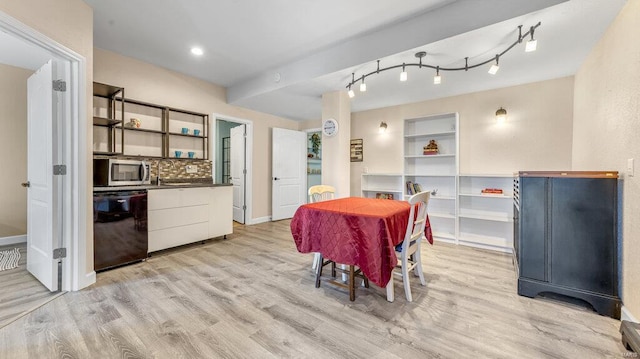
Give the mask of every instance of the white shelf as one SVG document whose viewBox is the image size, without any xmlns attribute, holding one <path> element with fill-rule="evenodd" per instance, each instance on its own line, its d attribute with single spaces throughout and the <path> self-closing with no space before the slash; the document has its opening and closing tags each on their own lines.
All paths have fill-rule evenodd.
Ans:
<svg viewBox="0 0 640 359">
<path fill-rule="evenodd" d="M 408 173 L 404 175 L 410 177 L 448 177 L 455 178 L 456 176 L 457 175 L 445 174 L 408 174 Z"/>
<path fill-rule="evenodd" d="M 455 196 L 447 196 L 437 195 L 435 196 L 430 196 L 430 200 L 454 200 L 456 199 Z"/>
<path fill-rule="evenodd" d="M 481 194 L 463 193 L 458 194 L 461 196 L 472 197 L 490 198 L 507 199 L 511 199 L 514 197 L 510 194 Z"/>
<path fill-rule="evenodd" d="M 396 189 L 383 188 L 375 189 L 367 188 L 363 188 L 362 191 L 365 192 L 386 192 L 401 193 L 404 191 Z"/>
<path fill-rule="evenodd" d="M 321 159 L 314 159 L 308 158 L 307 161 L 308 163 L 319 164 L 321 163 Z"/>
<path fill-rule="evenodd" d="M 465 213 L 460 213 L 457 217 L 464 218 L 465 218 L 490 221 L 499 222 L 512 222 L 513 220 L 506 215 L 508 214 L 492 215 L 485 214 Z"/>
<path fill-rule="evenodd" d="M 440 136 L 455 135 L 457 131 L 445 131 L 441 132 L 431 132 L 421 133 L 411 134 L 407 134 L 403 137 L 408 138 L 416 138 L 432 136 Z"/>
<path fill-rule="evenodd" d="M 488 178 L 512 178 L 515 176 L 512 174 L 461 174 L 458 176 L 463 177 L 469 177 Z"/>
<path fill-rule="evenodd" d="M 431 218 L 438 218 L 455 219 L 456 217 L 455 215 L 448 213 L 430 212 L 428 210 L 428 216 Z"/>
<path fill-rule="evenodd" d="M 402 174 L 397 173 L 397 174 L 379 173 L 362 173 L 362 176 L 368 177 L 370 176 L 374 176 L 378 177 L 378 176 L 382 177 L 386 176 L 391 177 L 395 177 L 402 176 Z"/>
<path fill-rule="evenodd" d="M 458 239 L 465 242 L 482 244 L 487 245 L 504 248 L 510 248 L 512 244 L 510 239 L 501 237 L 489 236 L 473 234 L 472 233 L 460 232 Z"/>
<path fill-rule="evenodd" d="M 433 231 L 432 234 L 434 238 L 442 238 L 446 239 L 455 240 L 456 238 L 455 234 L 446 232 L 437 232 Z"/>
<path fill-rule="evenodd" d="M 439 154 L 435 155 L 405 155 L 405 158 L 409 159 L 412 158 L 437 158 L 450 157 L 454 157 L 457 155 L 453 154 Z"/>
</svg>

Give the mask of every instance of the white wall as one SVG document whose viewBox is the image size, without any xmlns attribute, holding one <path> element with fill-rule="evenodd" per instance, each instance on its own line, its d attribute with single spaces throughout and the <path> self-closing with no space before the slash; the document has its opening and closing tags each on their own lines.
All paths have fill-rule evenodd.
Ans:
<svg viewBox="0 0 640 359">
<path fill-rule="evenodd" d="M 0 199 L 0 237 L 22 235 L 27 233 L 27 213 L 26 209 L 27 201 L 27 192 L 26 188 L 21 187 L 21 183 L 27 181 L 27 79 L 34 71 L 11 66 L 0 64 L 0 129 L 0 154 L 2 154 L 0 161 Z"/>
<path fill-rule="evenodd" d="M 582 65 L 575 77 L 573 160 L 573 170 L 617 170 L 623 174 L 622 217 L 622 297 L 624 306 L 631 311 L 636 318 L 640 318 L 640 178 L 640 169 L 636 168 L 634 177 L 625 174 L 628 159 L 635 158 L 636 167 L 640 166 L 640 41 L 637 37 L 640 26 L 640 1 L 629 1 Z"/>
<path fill-rule="evenodd" d="M 435 114 L 458 112 L 460 119 L 460 173 L 473 174 L 509 174 L 521 170 L 567 170 L 571 168 L 572 124 L 573 114 L 573 76 L 552 80 L 410 104 L 354 113 L 351 119 L 351 138 L 362 138 L 364 146 L 363 162 L 351 162 L 351 195 L 360 195 L 360 176 L 366 166 L 369 173 L 401 173 L 403 169 L 403 120 Z M 495 112 L 501 106 L 508 110 L 508 120 L 503 124 L 498 124 L 495 119 Z M 381 120 L 388 124 L 387 132 L 381 135 L 378 130 Z"/>
</svg>

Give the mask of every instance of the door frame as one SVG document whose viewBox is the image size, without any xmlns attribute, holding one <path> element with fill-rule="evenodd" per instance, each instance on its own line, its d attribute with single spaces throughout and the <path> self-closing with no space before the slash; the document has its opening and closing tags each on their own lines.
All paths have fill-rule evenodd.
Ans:
<svg viewBox="0 0 640 359">
<path fill-rule="evenodd" d="M 245 178 L 245 203 L 246 207 L 245 214 L 245 225 L 250 225 L 265 222 L 268 220 L 255 219 L 254 221 L 252 214 L 252 200 L 253 168 L 252 164 L 253 152 L 253 121 L 234 117 L 221 114 L 213 113 L 210 117 L 214 122 L 210 125 L 212 137 L 215 140 L 209 141 L 209 149 L 214 167 L 222 164 L 216 164 L 214 160 L 216 158 L 217 138 L 217 128 L 216 124 L 217 120 L 221 120 L 246 125 L 246 155 L 245 164 L 247 171 Z M 212 175 L 215 179 L 215 171 L 212 167 Z"/>
<path fill-rule="evenodd" d="M 56 124 L 65 132 L 61 136 L 65 140 L 60 149 L 61 157 L 56 164 L 67 164 L 67 174 L 59 178 L 64 195 L 59 202 L 54 201 L 54 208 L 62 208 L 61 212 L 53 221 L 59 226 L 63 244 L 67 251 L 67 257 L 62 260 L 62 281 L 60 289 L 64 291 L 78 290 L 95 283 L 96 278 L 94 269 L 88 271 L 87 249 L 92 236 L 87 236 L 88 187 L 87 148 L 87 60 L 81 55 L 46 36 L 1 11 L 0 12 L 0 30 L 49 52 L 52 57 L 67 63 L 69 71 L 64 77 L 67 83 L 68 109 Z"/>
</svg>

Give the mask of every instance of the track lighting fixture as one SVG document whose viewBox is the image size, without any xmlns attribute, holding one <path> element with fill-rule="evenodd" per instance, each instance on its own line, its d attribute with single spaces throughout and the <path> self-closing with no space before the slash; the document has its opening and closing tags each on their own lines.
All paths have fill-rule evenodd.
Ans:
<svg viewBox="0 0 640 359">
<path fill-rule="evenodd" d="M 499 69 L 499 59 L 518 44 L 523 42 L 521 41 L 530 35 L 530 40 L 526 42 L 525 52 L 535 51 L 538 42 L 534 39 L 534 31 L 542 24 L 539 21 L 536 25 L 532 26 L 526 33 L 522 34 L 522 25 L 518 26 L 518 39 L 500 53 L 491 58 L 481 62 L 473 64 L 469 64 L 469 57 L 465 57 L 465 62 L 464 67 L 442 67 L 438 65 L 423 64 L 422 60 L 427 54 L 425 51 L 416 52 L 415 57 L 419 59 L 419 63 L 404 63 L 380 68 L 380 60 L 377 60 L 377 67 L 374 71 L 364 74 L 356 80 L 354 74 L 352 74 L 352 81 L 347 84 L 347 88 L 349 92 L 349 96 L 353 99 L 351 86 L 355 86 L 356 82 L 361 81 L 360 88 L 361 93 L 366 91 L 365 78 L 375 74 L 385 71 L 398 68 L 403 68 L 400 77 L 400 81 L 407 81 L 408 76 L 406 68 L 413 66 L 421 68 L 427 68 L 437 70 L 433 80 L 434 84 L 440 84 L 442 79 L 439 71 L 466 71 L 492 63 L 493 63 L 488 72 L 495 75 Z"/>
<path fill-rule="evenodd" d="M 532 27 L 529 32 L 531 37 L 532 38 L 528 41 L 527 42 L 525 48 L 525 52 L 532 52 L 536 50 L 537 48 L 537 40 L 534 39 L 534 28 Z"/>
<path fill-rule="evenodd" d="M 353 98 L 355 96 L 355 92 L 350 88 L 352 87 L 349 87 L 348 94 L 349 98 Z"/>
<path fill-rule="evenodd" d="M 407 73 L 405 69 L 405 64 L 403 63 L 402 71 L 400 75 L 400 81 L 403 82 L 407 81 Z"/>
<path fill-rule="evenodd" d="M 499 68 L 499 55 L 496 55 L 495 59 L 495 63 L 492 65 L 488 71 L 488 73 L 494 75 L 498 72 Z"/>
</svg>

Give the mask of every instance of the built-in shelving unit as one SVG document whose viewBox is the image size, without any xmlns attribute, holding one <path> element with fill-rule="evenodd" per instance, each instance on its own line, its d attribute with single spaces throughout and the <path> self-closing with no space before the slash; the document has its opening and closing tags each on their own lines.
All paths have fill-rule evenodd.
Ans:
<svg viewBox="0 0 640 359">
<path fill-rule="evenodd" d="M 461 174 L 459 178 L 458 213 L 458 243 L 484 248 L 507 252 L 511 252 L 513 244 L 513 194 L 512 189 L 513 175 L 499 175 L 487 174 L 483 175 L 469 174 Z M 495 189 L 502 190 L 502 194 L 488 193 L 481 192 L 487 189 Z"/>
<path fill-rule="evenodd" d="M 94 155 L 123 155 L 129 157 L 156 158 L 163 158 L 208 159 L 208 115 L 130 99 L 125 99 L 123 88 L 94 82 Z"/>
<path fill-rule="evenodd" d="M 403 178 L 402 174 L 389 174 L 363 173 L 361 179 L 361 193 L 362 197 L 370 198 L 403 199 L 404 188 L 403 183 Z"/>
<path fill-rule="evenodd" d="M 115 155 L 122 154 L 122 146 L 123 138 L 122 125 L 123 121 L 122 114 L 123 112 L 122 99 L 124 99 L 124 88 L 100 83 L 93 83 L 93 90 L 93 149 L 95 155 Z"/>
<path fill-rule="evenodd" d="M 429 216 L 434 239 L 449 242 L 456 242 L 457 208 L 458 143 L 458 115 L 453 113 L 404 120 L 404 168 L 403 191 L 405 199 L 410 196 L 408 182 L 419 184 L 423 191 L 428 191 L 432 192 L 429 204 Z M 438 152 L 434 154 L 425 154 L 424 150 L 431 140 L 435 141 L 438 147 Z"/>
</svg>

